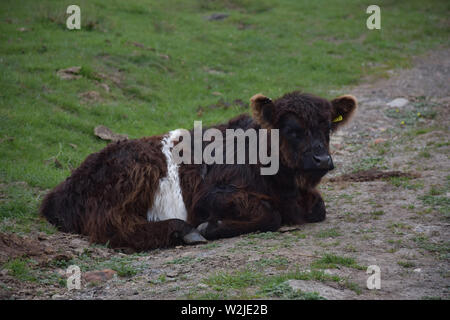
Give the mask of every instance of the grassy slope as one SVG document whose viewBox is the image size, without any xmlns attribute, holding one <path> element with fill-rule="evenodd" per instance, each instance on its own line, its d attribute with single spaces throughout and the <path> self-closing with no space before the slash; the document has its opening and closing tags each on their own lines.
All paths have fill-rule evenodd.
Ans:
<svg viewBox="0 0 450 320">
<path fill-rule="evenodd" d="M 119 133 L 126 133 L 132 138 L 161 133 L 177 127 L 191 127 L 194 120 L 198 119 L 196 108 L 216 103 L 221 98 L 230 102 L 237 98 L 246 101 L 255 93 L 262 92 L 272 97 L 297 88 L 325 96 L 332 89 L 355 83 L 364 76 L 375 74 L 380 75 L 389 68 L 407 66 L 409 56 L 441 44 L 447 44 L 449 32 L 446 19 L 449 11 L 449 1 L 378 1 L 382 11 L 382 30 L 370 32 L 365 26 L 367 4 L 355 0 L 319 1 L 284 0 L 275 2 L 267 0 L 185 1 L 114 1 L 91 0 L 78 2 L 81 8 L 82 31 L 70 31 L 65 28 L 65 10 L 71 1 L 0 1 L 0 183 L 0 219 L 7 225 L 34 219 L 37 205 L 41 195 L 38 190 L 51 188 L 62 180 L 90 153 L 97 151 L 107 144 L 93 136 L 93 128 L 100 123 Z M 237 107 L 206 109 L 200 118 L 207 124 L 224 120 L 243 111 Z M 55 75 L 58 69 L 81 65 L 83 78 L 76 80 L 61 80 Z M 83 102 L 79 94 L 93 90 L 100 93 L 101 101 Z M 226 12 L 231 15 L 222 21 L 208 21 L 203 17 L 216 12 Z M 98 83 L 106 83 L 112 91 L 106 92 Z M 51 160 L 56 158 L 63 168 L 58 168 Z M 27 184 L 10 184 L 24 180 Z"/>
</svg>

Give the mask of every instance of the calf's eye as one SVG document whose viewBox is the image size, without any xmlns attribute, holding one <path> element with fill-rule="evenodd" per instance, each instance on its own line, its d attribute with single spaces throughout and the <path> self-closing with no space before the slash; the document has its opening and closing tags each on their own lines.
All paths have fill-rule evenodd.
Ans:
<svg viewBox="0 0 450 320">
<path fill-rule="evenodd" d="M 291 129 L 291 128 L 287 130 L 286 134 L 291 137 L 295 138 L 299 138 L 301 137 L 303 133 L 302 134 L 302 130 L 298 129 Z"/>
</svg>

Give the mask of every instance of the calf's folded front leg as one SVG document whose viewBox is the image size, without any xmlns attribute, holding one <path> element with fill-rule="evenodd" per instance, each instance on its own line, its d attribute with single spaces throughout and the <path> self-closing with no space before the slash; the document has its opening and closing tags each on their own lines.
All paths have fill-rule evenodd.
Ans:
<svg viewBox="0 0 450 320">
<path fill-rule="evenodd" d="M 271 231 L 275 231 L 281 226 L 281 217 L 278 212 L 274 211 L 265 201 L 258 201 L 258 199 L 253 199 L 251 204 L 247 206 L 238 207 L 239 212 L 234 212 L 234 214 L 230 214 L 229 218 L 225 216 L 220 219 L 211 219 L 198 225 L 197 229 L 206 239 L 211 240 L 221 238 L 227 238 L 258 231 L 264 232 Z"/>
</svg>

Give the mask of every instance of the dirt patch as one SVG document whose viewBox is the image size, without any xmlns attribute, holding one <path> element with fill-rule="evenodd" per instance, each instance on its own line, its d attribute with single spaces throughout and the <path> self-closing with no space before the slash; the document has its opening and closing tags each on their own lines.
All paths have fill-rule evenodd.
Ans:
<svg viewBox="0 0 450 320">
<path fill-rule="evenodd" d="M 75 67 L 70 67 L 65 69 L 61 69 L 56 72 L 58 73 L 56 73 L 59 78 L 63 80 L 70 80 L 77 79 L 81 78 L 80 71 L 81 71 L 81 67 L 79 66 L 73 66 Z"/>
<path fill-rule="evenodd" d="M 82 102 L 85 103 L 96 103 L 101 101 L 102 99 L 100 94 L 96 91 L 88 91 L 86 92 L 80 93 L 79 96 L 80 97 Z"/>
<path fill-rule="evenodd" d="M 39 257 L 46 254 L 46 247 L 42 246 L 40 242 L 27 238 L 23 238 L 18 236 L 14 234 L 8 234 L 0 233 L 0 264 L 4 263 L 11 259 L 14 259 L 24 257 Z"/>
</svg>

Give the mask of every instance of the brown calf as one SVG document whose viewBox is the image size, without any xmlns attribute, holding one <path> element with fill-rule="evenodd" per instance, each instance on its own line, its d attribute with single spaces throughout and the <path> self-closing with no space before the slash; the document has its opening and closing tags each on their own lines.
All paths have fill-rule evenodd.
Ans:
<svg viewBox="0 0 450 320">
<path fill-rule="evenodd" d="M 141 251 L 183 243 L 197 243 L 209 239 L 229 237 L 256 231 L 275 231 L 283 224 L 299 224 L 324 220 L 326 213 L 324 203 L 316 187 L 324 175 L 334 167 L 329 152 L 329 141 L 330 133 L 349 120 L 356 109 L 356 99 L 348 95 L 329 101 L 312 95 L 293 92 L 273 101 L 261 95 L 255 95 L 251 100 L 252 117 L 246 114 L 241 115 L 224 124 L 212 126 L 224 133 L 226 129 L 267 129 L 269 136 L 272 129 L 279 129 L 279 171 L 273 175 L 260 175 L 261 164 L 175 164 L 171 153 L 173 148 L 179 141 L 180 130 L 172 131 L 165 135 L 112 143 L 98 153 L 91 154 L 70 176 L 47 195 L 41 204 L 40 213 L 62 231 L 78 233 L 89 236 L 92 242 L 107 243 L 113 248 L 126 247 Z M 203 142 L 203 149 L 209 144 Z"/>
</svg>

